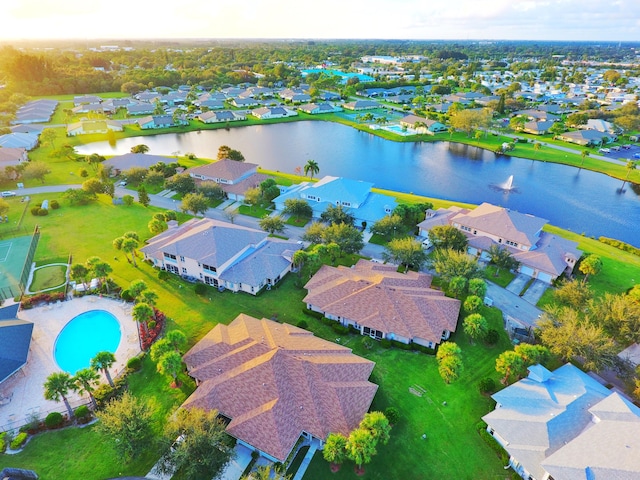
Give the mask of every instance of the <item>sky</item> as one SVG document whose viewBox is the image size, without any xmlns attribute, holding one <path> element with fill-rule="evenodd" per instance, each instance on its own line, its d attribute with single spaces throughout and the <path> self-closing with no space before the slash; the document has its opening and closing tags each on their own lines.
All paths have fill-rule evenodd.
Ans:
<svg viewBox="0 0 640 480">
<path fill-rule="evenodd" d="M 640 41 L 640 0 L 241 0 L 0 0 L 0 40 L 58 39 L 221 38 L 397 39 L 458 39 L 608 41 Z"/>
</svg>

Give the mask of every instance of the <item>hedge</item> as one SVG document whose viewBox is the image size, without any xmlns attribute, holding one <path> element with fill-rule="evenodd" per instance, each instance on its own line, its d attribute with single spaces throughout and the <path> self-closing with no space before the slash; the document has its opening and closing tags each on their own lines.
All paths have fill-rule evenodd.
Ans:
<svg viewBox="0 0 640 480">
<path fill-rule="evenodd" d="M 57 412 L 50 412 L 45 419 L 45 425 L 50 429 L 54 429 L 60 427 L 64 421 L 63 415 L 61 413 Z"/>
<path fill-rule="evenodd" d="M 301 310 L 304 314 L 315 318 L 320 319 L 324 318 L 324 317 L 323 313 L 314 311 L 306 308 L 305 308 Z"/>
<path fill-rule="evenodd" d="M 4 453 L 6 451 L 7 443 L 7 432 L 1 432 L 0 435 L 0 453 Z"/>
<path fill-rule="evenodd" d="M 28 435 L 26 432 L 21 432 L 11 441 L 10 448 L 13 450 L 17 450 L 21 448 L 23 446 L 27 439 Z"/>
</svg>

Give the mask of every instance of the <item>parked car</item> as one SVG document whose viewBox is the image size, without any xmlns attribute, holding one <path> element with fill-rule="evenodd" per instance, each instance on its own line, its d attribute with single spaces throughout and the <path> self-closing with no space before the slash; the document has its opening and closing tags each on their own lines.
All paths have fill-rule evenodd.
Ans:
<svg viewBox="0 0 640 480">
<path fill-rule="evenodd" d="M 633 156 L 633 158 L 640 159 L 640 152 L 636 153 L 634 153 Z"/>
<path fill-rule="evenodd" d="M 3 197 L 11 197 L 16 196 L 16 193 L 12 191 L 2 191 L 0 195 Z"/>
<path fill-rule="evenodd" d="M 606 154 L 610 153 L 610 149 L 608 148 L 601 148 L 597 151 L 600 153 L 608 153 Z"/>
</svg>

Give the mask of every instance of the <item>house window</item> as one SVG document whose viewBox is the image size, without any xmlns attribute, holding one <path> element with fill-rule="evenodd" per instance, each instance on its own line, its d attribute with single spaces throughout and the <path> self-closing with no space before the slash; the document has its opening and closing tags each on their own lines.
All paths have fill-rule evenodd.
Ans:
<svg viewBox="0 0 640 480">
<path fill-rule="evenodd" d="M 182 272 L 183 274 L 187 274 L 188 273 L 187 268 L 183 267 L 182 268 Z"/>
<path fill-rule="evenodd" d="M 473 233 L 475 235 L 477 235 L 477 230 L 474 230 Z"/>
<path fill-rule="evenodd" d="M 164 258 L 167 259 L 171 260 L 176 261 L 176 256 L 171 254 L 165 253 L 163 253 Z"/>
<path fill-rule="evenodd" d="M 181 262 L 185 262 L 185 258 L 184 256 L 180 256 L 180 260 Z"/>
<path fill-rule="evenodd" d="M 203 263 L 202 267 L 204 270 L 209 271 L 214 273 L 218 272 L 217 271 L 215 267 L 204 264 Z"/>
<path fill-rule="evenodd" d="M 502 243 L 502 239 L 500 238 L 498 241 L 498 243 Z"/>
<path fill-rule="evenodd" d="M 470 227 L 465 226 L 461 225 L 460 228 L 461 230 L 469 232 L 471 231 Z"/>
<path fill-rule="evenodd" d="M 348 207 L 352 206 L 351 205 L 351 203 L 349 202 L 342 202 L 342 205 Z"/>
<path fill-rule="evenodd" d="M 515 242 L 510 241 L 506 240 L 505 242 L 506 244 L 517 248 L 518 246 L 519 245 Z"/>
</svg>

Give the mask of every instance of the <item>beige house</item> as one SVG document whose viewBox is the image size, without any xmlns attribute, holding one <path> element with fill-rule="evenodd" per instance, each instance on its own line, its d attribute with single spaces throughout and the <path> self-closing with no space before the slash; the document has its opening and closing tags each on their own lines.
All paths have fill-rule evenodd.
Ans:
<svg viewBox="0 0 640 480">
<path fill-rule="evenodd" d="M 424 221 L 419 224 L 419 235 L 426 237 L 430 229 L 437 225 L 451 225 L 465 233 L 468 239 L 468 253 L 488 262 L 489 258 L 488 252 L 492 245 L 503 245 L 520 264 L 519 268 L 520 272 L 545 282 L 550 283 L 562 274 L 570 274 L 581 255 L 576 243 L 541 230 L 548 220 L 485 203 L 484 203 L 472 210 L 453 207 L 446 209 L 428 210 Z"/>
<path fill-rule="evenodd" d="M 379 340 L 384 339 L 395 340 L 406 344 L 413 343 L 430 348 L 435 348 L 442 340 L 446 340 L 456 328 L 460 309 L 460 300 L 445 297 L 443 292 L 431 288 L 432 276 L 416 272 L 398 273 L 396 265 L 383 265 L 361 259 L 353 268 L 325 266 L 324 264 L 305 286 L 309 293 L 303 300 L 309 309 L 321 313 L 328 318 L 359 330 L 361 334 Z"/>
<path fill-rule="evenodd" d="M 284 462 L 300 437 L 323 444 L 329 433 L 341 433 L 347 435 L 356 428 L 369 409 L 378 387 L 368 380 L 375 364 L 352 353 L 350 349 L 316 337 L 311 332 L 289 325 L 241 314 L 228 325 L 219 324 L 183 356 L 189 373 L 197 382 L 198 388 L 182 405 L 186 408 L 217 409 L 222 416 L 230 419 L 226 432 L 272 461 Z"/>
<path fill-rule="evenodd" d="M 123 131 L 123 127 L 121 123 L 111 120 L 97 120 L 93 121 L 85 121 L 69 124 L 67 127 L 67 136 L 74 136 L 86 134 L 97 134 L 106 133 L 110 130 L 115 132 L 119 132 Z"/>
<path fill-rule="evenodd" d="M 213 181 L 219 184 L 225 192 L 228 198 L 239 201 L 244 200 L 244 193 L 250 189 L 259 187 L 260 183 L 269 178 L 267 175 L 257 173 L 258 164 L 242 162 L 227 159 L 223 159 L 218 161 L 204 165 L 187 169 L 186 172 L 197 181 Z"/>
</svg>

